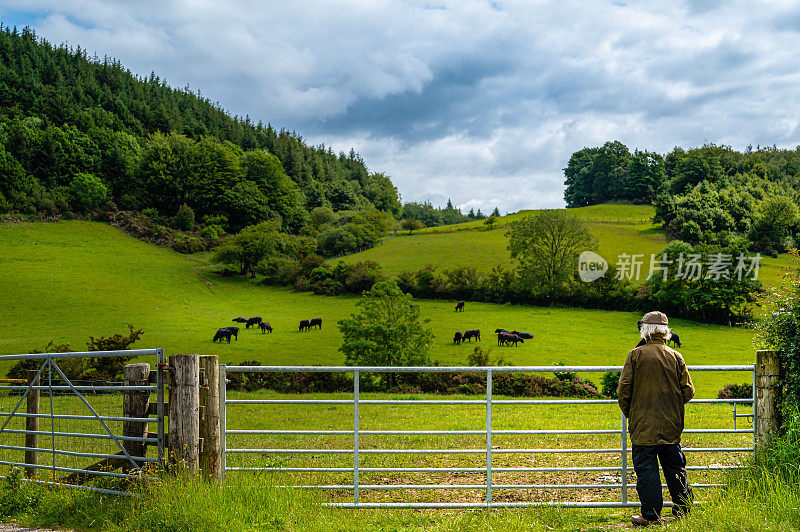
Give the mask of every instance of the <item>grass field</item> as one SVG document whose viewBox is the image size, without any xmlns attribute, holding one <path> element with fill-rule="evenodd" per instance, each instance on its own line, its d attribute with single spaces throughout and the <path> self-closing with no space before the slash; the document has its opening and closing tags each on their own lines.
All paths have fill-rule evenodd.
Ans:
<svg viewBox="0 0 800 532">
<path fill-rule="evenodd" d="M 140 347 L 163 347 L 167 353 L 193 352 L 218 355 L 228 364 L 255 359 L 264 364 L 342 364 L 343 356 L 337 351 L 342 341 L 335 323 L 353 312 L 354 297 L 325 297 L 253 285 L 245 279 L 223 279 L 210 272 L 203 261 L 135 240 L 112 227 L 98 223 L 72 221 L 46 224 L 0 224 L 0 301 L 0 354 L 24 353 L 44 346 L 51 340 L 70 343 L 74 349 L 83 349 L 88 337 L 124 331 L 126 322 L 146 330 Z M 464 365 L 472 344 L 453 346 L 451 339 L 454 331 L 473 327 L 484 331 L 483 346 L 501 350 L 514 365 L 549 365 L 558 360 L 572 364 L 621 365 L 627 352 L 638 342 L 635 325 L 638 316 L 632 313 L 469 303 L 464 313 L 453 313 L 453 303 L 445 301 L 420 301 L 423 317 L 428 318 L 436 336 L 431 356 L 446 365 Z M 689 364 L 751 363 L 755 357 L 751 331 L 676 320 L 672 324 L 685 343 L 681 350 Z M 232 317 L 258 315 L 271 322 L 276 332 L 264 335 L 254 330 L 242 330 L 238 341 L 217 345 L 210 341 L 217 328 L 230 325 Z M 497 348 L 490 332 L 499 327 L 533 332 L 535 339 L 517 348 Z M 741 376 L 717 374 L 697 391 L 706 398 Z M 322 316 L 324 329 L 303 333 L 296 332 L 299 320 Z"/>
<path fill-rule="evenodd" d="M 512 264 L 508 250 L 506 232 L 509 224 L 540 211 L 525 210 L 514 214 L 502 217 L 491 231 L 484 225 L 483 221 L 423 229 L 410 235 L 404 231 L 385 238 L 374 248 L 344 257 L 344 261 L 349 263 L 361 260 L 374 260 L 381 264 L 385 272 L 391 275 L 407 270 L 417 270 L 429 264 L 441 268 L 452 268 L 457 257 L 457 265 L 473 267 L 481 271 L 487 271 L 498 264 L 509 268 Z M 586 207 L 568 209 L 568 213 L 585 220 L 588 228 L 598 241 L 597 252 L 611 264 L 615 264 L 621 254 L 643 254 L 644 264 L 640 281 L 644 280 L 648 273 L 650 255 L 659 253 L 669 241 L 663 230 L 650 221 L 654 213 L 652 205 L 605 204 Z M 773 285 L 778 283 L 790 261 L 785 254 L 777 258 L 763 257 L 760 278 L 763 282 Z"/>
</svg>

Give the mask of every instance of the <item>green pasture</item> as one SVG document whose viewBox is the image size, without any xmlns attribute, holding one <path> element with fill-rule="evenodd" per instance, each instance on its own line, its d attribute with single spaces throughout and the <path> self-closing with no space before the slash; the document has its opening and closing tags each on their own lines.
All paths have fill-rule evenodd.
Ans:
<svg viewBox="0 0 800 532">
<path fill-rule="evenodd" d="M 393 275 L 405 270 L 414 270 L 422 268 L 429 264 L 442 268 L 450 268 L 454 266 L 469 266 L 485 272 L 497 265 L 508 267 L 512 265 L 507 247 L 506 232 L 510 223 L 540 211 L 527 210 L 499 218 L 491 230 L 480 221 L 447 226 L 428 228 L 410 234 L 399 230 L 395 236 L 386 237 L 374 248 L 345 257 L 344 261 L 375 260 L 382 265 L 386 273 Z M 643 254 L 649 260 L 650 254 L 659 252 L 666 244 L 666 238 L 661 230 L 650 221 L 654 211 L 651 206 L 642 206 L 609 204 L 568 210 L 572 214 L 586 220 L 589 228 L 598 240 L 598 251 L 609 263 L 614 264 L 620 254 Z"/>
<path fill-rule="evenodd" d="M 146 331 L 139 347 L 163 347 L 167 353 L 218 354 L 223 362 L 233 364 L 255 359 L 266 365 L 301 364 L 341 364 L 344 358 L 338 350 L 342 341 L 335 322 L 354 311 L 355 297 L 325 297 L 262 286 L 240 278 L 219 278 L 200 257 L 186 256 L 133 239 L 115 228 L 99 223 L 73 221 L 37 224 L 0 224 L 0 354 L 23 353 L 42 348 L 51 340 L 82 350 L 88 337 L 124 332 L 128 322 Z M 454 301 L 424 300 L 419 303 L 435 334 L 432 357 L 445 365 L 464 365 L 473 344 L 452 345 L 453 332 L 473 327 L 483 331 L 482 346 L 502 353 L 514 365 L 549 365 L 557 361 L 578 365 L 621 365 L 628 351 L 637 343 L 636 314 L 595 310 L 468 303 L 465 312 L 454 313 Z M 675 320 L 671 323 L 685 344 L 681 350 L 689 364 L 744 364 L 754 362 L 752 334 L 749 330 Z M 275 327 L 272 334 L 242 329 L 238 340 L 225 345 L 210 341 L 218 327 L 231 325 L 232 317 L 260 315 Z M 492 331 L 497 327 L 532 332 L 535 338 L 518 347 L 497 347 Z M 711 397 L 727 382 L 748 382 L 748 376 L 716 373 L 697 387 L 699 395 Z M 296 330 L 300 319 L 323 318 L 323 329 L 302 333 Z"/>
<path fill-rule="evenodd" d="M 398 231 L 395 235 L 384 238 L 374 248 L 339 259 L 349 263 L 364 260 L 374 260 L 381 264 L 387 274 L 394 275 L 407 270 L 417 270 L 429 265 L 444 269 L 456 266 L 469 266 L 481 271 L 488 271 L 495 266 L 511 267 L 512 263 L 507 247 L 508 241 L 505 234 L 510 224 L 526 216 L 535 215 L 539 210 L 526 210 L 501 217 L 491 230 L 481 221 L 423 229 L 409 234 L 405 231 Z M 587 207 L 568 209 L 568 213 L 585 220 L 589 229 L 599 242 L 597 252 L 611 264 L 616 264 L 621 254 L 641 255 L 642 265 L 639 283 L 648 276 L 651 253 L 657 255 L 668 243 L 667 235 L 659 226 L 652 223 L 653 207 L 648 205 L 604 204 Z M 788 255 L 782 255 L 777 258 L 762 257 L 759 277 L 766 285 L 776 286 L 791 263 Z"/>
</svg>

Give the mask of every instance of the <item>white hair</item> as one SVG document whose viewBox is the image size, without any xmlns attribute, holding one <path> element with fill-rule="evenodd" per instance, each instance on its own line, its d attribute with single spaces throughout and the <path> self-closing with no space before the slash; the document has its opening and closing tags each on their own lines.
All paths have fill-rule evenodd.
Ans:
<svg viewBox="0 0 800 532">
<path fill-rule="evenodd" d="M 669 339 L 671 336 L 671 331 L 667 325 L 653 324 L 647 324 L 643 323 L 640 332 L 641 337 L 646 340 L 649 340 L 653 338 L 658 338 Z"/>
</svg>

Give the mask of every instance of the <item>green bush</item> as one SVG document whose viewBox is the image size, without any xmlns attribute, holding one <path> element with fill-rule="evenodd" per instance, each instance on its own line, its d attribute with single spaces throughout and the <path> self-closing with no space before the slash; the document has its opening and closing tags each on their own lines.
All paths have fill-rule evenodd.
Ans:
<svg viewBox="0 0 800 532">
<path fill-rule="evenodd" d="M 601 381 L 601 391 L 602 395 L 613 399 L 617 399 L 617 389 L 621 372 L 604 372 Z"/>
<path fill-rule="evenodd" d="M 577 376 L 577 372 L 561 371 L 554 371 L 555 378 L 561 381 L 571 382 L 574 381 Z M 553 362 L 553 366 L 566 366 L 565 361 Z"/>
<path fill-rule="evenodd" d="M 753 395 L 753 389 L 752 384 L 745 383 L 743 384 L 727 384 L 723 389 L 719 391 L 717 397 L 720 399 L 750 399 Z"/>
<path fill-rule="evenodd" d="M 77 210 L 87 211 L 95 209 L 101 204 L 108 194 L 108 190 L 106 186 L 100 178 L 92 174 L 84 173 L 77 173 L 70 183 L 70 190 L 72 195 L 73 203 Z"/>
<path fill-rule="evenodd" d="M 193 210 L 188 205 L 184 203 L 179 208 L 173 220 L 173 227 L 180 230 L 191 231 L 194 229 L 195 221 L 195 215 Z"/>
</svg>

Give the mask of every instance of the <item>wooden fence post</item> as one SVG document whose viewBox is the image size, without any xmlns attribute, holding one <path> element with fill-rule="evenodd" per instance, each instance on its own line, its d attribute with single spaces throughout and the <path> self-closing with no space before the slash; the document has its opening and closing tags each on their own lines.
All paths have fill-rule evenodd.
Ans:
<svg viewBox="0 0 800 532">
<path fill-rule="evenodd" d="M 777 404 L 778 398 L 778 388 L 777 383 L 780 376 L 780 363 L 777 351 L 769 350 L 758 350 L 756 366 L 756 394 L 754 407 L 757 411 L 757 422 L 754 428 L 756 432 L 756 448 L 761 448 L 769 444 L 772 436 L 779 428 L 779 424 Z"/>
<path fill-rule="evenodd" d="M 223 478 L 221 466 L 220 408 L 219 399 L 219 357 L 215 355 L 201 355 L 199 365 L 206 380 L 200 388 L 200 404 L 204 411 L 204 415 L 200 422 L 199 434 L 203 444 L 200 454 L 200 465 L 203 475 L 220 483 Z"/>
<path fill-rule="evenodd" d="M 25 447 L 34 448 L 38 448 L 39 439 L 38 434 L 31 433 L 39 430 L 39 417 L 26 417 L 26 426 Z M 39 405 L 40 403 L 40 390 L 36 389 L 32 389 L 28 392 L 27 399 L 27 413 L 37 415 L 40 413 Z M 37 451 L 33 450 L 26 450 L 24 459 L 26 464 L 37 465 Z M 32 382 L 38 373 L 33 370 L 28 371 L 28 385 L 39 385 L 39 380 Z M 36 467 L 25 467 L 25 474 L 27 478 L 35 478 L 36 474 Z"/>
<path fill-rule="evenodd" d="M 125 390 L 123 396 L 123 417 L 148 418 L 149 391 L 139 391 Z M 125 365 L 124 370 L 124 386 L 145 386 L 149 385 L 150 363 L 134 363 Z M 148 422 L 123 421 L 122 430 L 123 436 L 141 438 L 145 437 L 148 431 Z M 123 440 L 122 444 L 126 451 L 133 457 L 144 457 L 146 453 L 146 445 L 144 441 Z M 128 470 L 133 469 L 132 464 L 124 463 L 123 469 Z"/>
<path fill-rule="evenodd" d="M 169 454 L 172 461 L 187 468 L 190 472 L 197 472 L 199 467 L 199 354 L 178 354 L 169 356 L 169 370 L 171 378 L 171 384 L 169 392 L 169 409 L 168 432 Z"/>
</svg>

